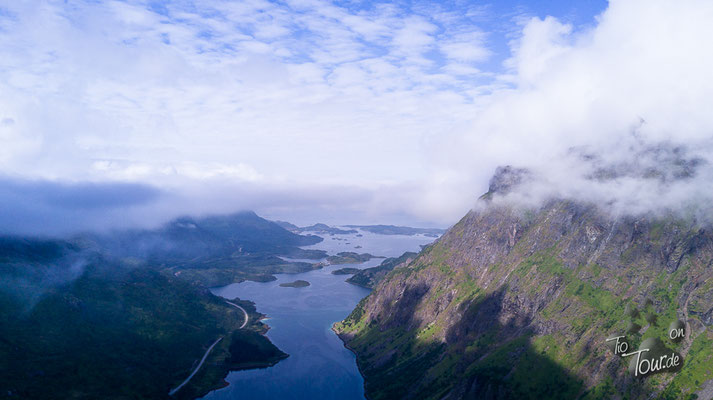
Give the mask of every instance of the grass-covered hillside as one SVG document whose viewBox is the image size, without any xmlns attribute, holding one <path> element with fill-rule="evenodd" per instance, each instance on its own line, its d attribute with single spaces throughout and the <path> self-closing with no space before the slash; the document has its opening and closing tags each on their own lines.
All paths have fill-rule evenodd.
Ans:
<svg viewBox="0 0 713 400">
<path fill-rule="evenodd" d="M 472 211 L 410 263 L 393 270 L 349 316 L 334 327 L 356 355 L 365 378 L 367 395 L 372 399 L 524 399 L 559 398 L 604 399 L 691 398 L 711 392 L 713 380 L 713 230 L 694 221 L 670 217 L 612 217 L 596 206 L 564 201 L 552 201 L 538 209 L 521 211 L 502 205 L 491 204 L 480 211 Z M 632 322 L 642 329 L 627 336 L 634 347 L 647 338 L 661 338 L 669 348 L 683 355 L 684 366 L 679 373 L 666 372 L 635 380 L 627 370 L 630 362 L 612 354 L 605 339 L 626 332 Z M 687 322 L 688 337 L 678 344 L 665 339 L 669 323 L 678 319 Z M 642 310 L 634 319 L 627 310 Z"/>
</svg>

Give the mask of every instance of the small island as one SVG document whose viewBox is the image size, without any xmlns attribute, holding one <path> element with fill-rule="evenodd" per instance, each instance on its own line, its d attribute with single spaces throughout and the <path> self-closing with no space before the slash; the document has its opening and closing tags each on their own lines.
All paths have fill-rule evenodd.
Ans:
<svg viewBox="0 0 713 400">
<path fill-rule="evenodd" d="M 291 287 L 298 288 L 310 286 L 310 282 L 303 280 L 296 280 L 296 281 L 288 283 L 282 283 L 278 286 L 283 287 Z"/>
<path fill-rule="evenodd" d="M 341 252 L 336 255 L 327 257 L 327 261 L 330 265 L 347 264 L 357 264 L 365 262 L 370 260 L 373 258 L 384 258 L 366 253 L 359 254 L 355 252 Z"/>
<path fill-rule="evenodd" d="M 358 268 L 346 267 L 348 268 L 343 268 L 332 271 L 331 273 L 335 275 L 349 275 L 354 274 L 360 271 L 360 269 Z"/>
</svg>

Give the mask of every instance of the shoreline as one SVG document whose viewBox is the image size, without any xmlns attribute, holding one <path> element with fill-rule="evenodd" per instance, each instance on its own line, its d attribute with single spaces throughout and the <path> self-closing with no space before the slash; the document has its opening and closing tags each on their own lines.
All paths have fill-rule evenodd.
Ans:
<svg viewBox="0 0 713 400">
<path fill-rule="evenodd" d="M 345 283 L 354 288 L 362 289 L 367 292 L 362 294 L 361 290 L 355 291 L 361 295 L 355 297 L 355 302 L 348 307 L 351 312 L 364 297 L 368 296 L 374 289 L 371 287 L 348 281 L 348 280 L 335 274 L 331 274 L 332 270 L 337 270 L 341 268 L 346 268 L 352 266 L 356 269 L 361 270 L 378 267 L 383 260 L 390 257 L 382 255 L 376 256 L 372 255 L 370 259 L 361 262 L 337 263 L 328 263 L 324 262 L 316 264 L 313 270 L 296 273 L 279 272 L 273 275 L 281 282 L 284 276 L 287 281 L 275 286 L 282 286 L 286 283 L 289 284 L 291 280 L 301 280 L 310 281 L 307 275 L 302 275 L 303 273 L 308 274 L 318 270 L 325 271 L 324 274 L 329 274 L 330 278 L 325 278 L 330 282 L 337 280 L 343 284 Z M 370 400 L 374 399 L 367 393 L 367 380 L 364 371 L 365 365 L 360 364 L 357 352 L 345 341 L 345 337 L 335 329 L 335 323 L 340 321 L 328 323 L 329 328 L 338 338 L 342 342 L 342 346 L 354 356 L 353 362 L 356 367 L 358 373 L 362 379 L 362 392 L 360 398 Z M 286 357 L 281 358 L 270 364 L 266 365 L 244 365 L 229 369 L 229 372 L 238 372 L 242 370 L 271 368 L 281 360 L 291 356 L 289 353 Z M 263 314 L 265 316 L 258 319 L 264 323 L 265 330 L 262 334 L 274 345 L 274 343 L 266 334 L 268 330 L 272 328 L 268 322 L 271 318 Z M 254 298 L 244 294 L 243 296 L 254 304 L 256 308 L 260 307 L 261 301 L 259 300 L 270 302 L 269 298 L 265 299 L 261 298 Z M 408 250 L 407 245 L 411 241 L 404 243 L 404 252 Z M 235 294 L 240 291 L 226 291 L 225 294 L 230 293 Z M 223 387 L 229 386 L 232 383 L 225 381 Z M 361 248 L 366 251 L 370 246 L 365 246 Z M 365 268 L 365 264 L 368 265 L 376 264 Z M 335 253 L 341 249 L 334 249 Z M 216 286 L 210 289 L 218 289 Z M 349 289 L 350 293 L 354 289 Z M 331 250 L 325 250 L 329 253 Z M 291 354 L 294 356 L 300 354 Z M 355 377 L 353 372 L 350 373 Z M 420 240 L 416 242 L 422 243 Z M 320 287 L 315 283 L 316 287 Z M 396 244 L 401 244 L 401 241 Z M 312 281 L 309 285 L 312 286 Z"/>
<path fill-rule="evenodd" d="M 334 326 L 336 322 L 332 324 L 331 329 L 342 343 L 345 348 L 355 355 L 355 363 L 357 367 L 359 373 L 362 377 L 364 382 L 363 384 L 364 392 L 364 398 L 367 400 L 372 400 L 368 395 L 366 389 L 366 378 L 363 372 L 360 364 L 358 360 L 358 356 L 355 350 L 348 345 L 348 344 L 337 331 Z"/>
<path fill-rule="evenodd" d="M 230 383 L 226 379 L 231 372 L 270 368 L 291 355 L 283 352 L 283 355 L 263 361 L 257 361 L 231 365 L 226 363 L 216 367 L 221 371 L 219 374 L 220 380 L 215 382 L 214 384 L 208 383 L 201 388 L 199 384 L 195 388 L 195 395 L 190 397 L 192 399 L 199 399 L 204 397 L 214 391 L 230 386 Z M 242 326 L 233 331 L 237 331 L 245 328 L 249 320 L 249 314 L 243 307 L 233 303 L 234 299 L 229 299 L 216 295 L 230 305 L 241 309 L 245 314 L 245 320 Z M 262 323 L 262 330 L 258 333 L 274 345 L 267 336 L 267 332 L 272 328 L 268 324 Z M 270 319 L 267 315 L 254 311 L 261 316 L 256 318 L 257 324 Z M 247 300 L 254 304 L 254 302 Z"/>
</svg>

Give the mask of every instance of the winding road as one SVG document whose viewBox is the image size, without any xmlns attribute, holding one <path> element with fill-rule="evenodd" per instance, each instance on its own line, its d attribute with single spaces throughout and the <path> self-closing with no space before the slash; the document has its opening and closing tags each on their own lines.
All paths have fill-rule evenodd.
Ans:
<svg viewBox="0 0 713 400">
<path fill-rule="evenodd" d="M 178 386 L 170 391 L 168 395 L 172 396 L 180 390 L 183 386 L 187 384 L 190 380 L 198 371 L 205 361 L 210 352 L 214 347 L 219 342 L 223 339 L 223 337 L 219 337 L 208 349 L 202 358 L 199 364 L 189 376 Z"/>
<path fill-rule="evenodd" d="M 219 337 L 207 350 L 203 356 L 200 362 L 192 372 L 180 385 L 173 389 L 169 391 L 169 396 L 173 396 L 184 386 L 188 383 L 199 370 L 202 366 L 207 358 L 209 354 L 212 350 L 224 337 Z M 249 320 L 248 314 L 244 308 L 236 304 L 226 300 L 226 303 L 242 310 L 244 314 L 245 318 L 243 324 L 237 329 L 243 329 L 247 324 Z"/>
<path fill-rule="evenodd" d="M 225 302 L 228 304 L 238 308 L 243 311 L 245 318 L 244 322 L 243 323 L 239 329 L 241 329 L 245 327 L 248 322 L 249 316 L 248 318 L 248 314 L 245 309 L 240 306 L 236 304 L 226 300 Z"/>
</svg>

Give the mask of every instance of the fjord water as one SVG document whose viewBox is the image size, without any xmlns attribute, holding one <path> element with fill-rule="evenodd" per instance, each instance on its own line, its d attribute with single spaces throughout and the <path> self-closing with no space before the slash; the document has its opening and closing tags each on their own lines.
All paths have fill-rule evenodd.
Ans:
<svg viewBox="0 0 713 400">
<path fill-rule="evenodd" d="M 280 349 L 290 355 L 271 368 L 231 372 L 226 379 L 230 386 L 209 393 L 203 399 L 364 399 L 363 380 L 357 368 L 355 357 L 331 330 L 332 324 L 346 317 L 360 300 L 368 294 L 369 290 L 344 282 L 351 275 L 333 275 L 332 270 L 346 267 L 367 268 L 380 264 L 384 259 L 379 258 L 360 264 L 348 264 L 329 266 L 322 269 L 298 274 L 277 274 L 277 281 L 264 283 L 246 282 L 211 289 L 214 294 L 230 299 L 237 297 L 255 302 L 258 311 L 269 316 L 265 323 L 271 326 L 267 336 Z M 304 248 L 325 250 L 331 255 L 344 251 L 367 252 L 377 256 L 396 257 L 407 251 L 420 251 L 420 245 L 431 243 L 434 238 L 422 236 L 381 235 L 360 231 L 361 238 L 355 234 L 341 235 L 321 235 L 325 240 L 318 244 Z M 308 281 L 312 285 L 302 288 L 280 287 L 280 283 L 291 282 L 299 279 Z"/>
</svg>

